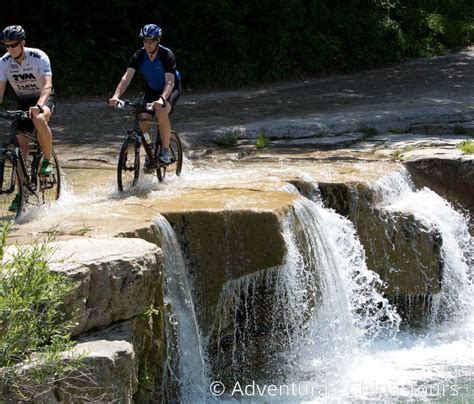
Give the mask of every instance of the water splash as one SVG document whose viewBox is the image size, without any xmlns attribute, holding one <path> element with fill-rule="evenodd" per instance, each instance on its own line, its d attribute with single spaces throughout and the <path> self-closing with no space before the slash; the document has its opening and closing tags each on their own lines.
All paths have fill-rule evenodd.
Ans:
<svg viewBox="0 0 474 404">
<path fill-rule="evenodd" d="M 474 298 L 472 278 L 474 271 L 474 241 L 469 232 L 469 219 L 457 211 L 444 199 L 429 189 L 414 190 L 411 180 L 408 173 L 404 170 L 384 179 L 375 186 L 375 190 L 382 196 L 379 203 L 387 212 L 400 212 L 412 214 L 429 229 L 439 232 L 442 240 L 441 255 L 443 268 L 442 291 L 430 298 L 429 323 L 432 324 L 448 321 L 458 322 L 471 315 L 474 304 Z"/>
<path fill-rule="evenodd" d="M 163 384 L 164 386 L 176 383 L 179 389 L 180 400 L 185 403 L 204 402 L 208 386 L 206 370 L 206 360 L 202 346 L 200 331 L 195 314 L 191 291 L 188 283 L 185 263 L 175 232 L 165 218 L 160 216 L 154 222 L 160 236 L 161 247 L 163 251 L 164 259 L 165 293 L 165 303 L 170 309 L 166 326 L 168 348 L 167 371 L 165 375 L 166 379 Z M 177 345 L 172 346 L 173 342 Z"/>
<path fill-rule="evenodd" d="M 296 203 L 293 210 L 282 222 L 282 232 L 287 248 L 286 258 L 282 266 L 274 268 L 227 283 L 216 310 L 216 316 L 219 320 L 215 327 L 217 333 L 218 361 L 221 366 L 226 363 L 224 348 L 218 342 L 227 336 L 231 341 L 231 358 L 227 361 L 235 378 L 272 379 L 313 380 L 323 378 L 327 381 L 340 371 L 342 361 L 351 360 L 358 349 L 362 349 L 378 337 L 396 332 L 400 319 L 385 299 L 376 291 L 382 285 L 379 277 L 366 269 L 364 251 L 357 238 L 352 224 L 341 216 L 305 198 L 301 198 Z M 268 330 L 261 330 L 258 326 L 264 318 L 271 320 Z M 267 337 L 259 337 L 263 331 Z"/>
</svg>

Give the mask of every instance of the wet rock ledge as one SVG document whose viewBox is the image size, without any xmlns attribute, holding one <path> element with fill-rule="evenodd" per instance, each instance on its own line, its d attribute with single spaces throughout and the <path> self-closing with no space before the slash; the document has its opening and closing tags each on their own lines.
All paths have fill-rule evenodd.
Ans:
<svg viewBox="0 0 474 404">
<path fill-rule="evenodd" d="M 256 274 L 265 275 L 283 264 L 287 251 L 282 232 L 282 220 L 294 207 L 295 201 L 305 196 L 282 191 L 292 183 L 309 196 L 318 190 L 326 205 L 352 220 L 366 251 L 368 267 L 378 273 L 386 283 L 385 294 L 392 297 L 418 294 L 423 295 L 439 292 L 442 264 L 439 252 L 440 236 L 425 228 L 411 216 L 386 212 L 376 205 L 373 192 L 366 182 L 320 182 L 317 186 L 312 182 L 293 177 L 269 187 L 244 187 L 186 190 L 173 197 L 152 199 L 132 198 L 122 201 L 107 201 L 105 211 L 113 212 L 113 222 L 108 215 L 83 216 L 74 221 L 67 216 L 56 215 L 57 224 L 47 217 L 13 232 L 14 238 L 26 240 L 53 227 L 60 235 L 52 261 L 52 269 L 63 273 L 79 284 L 66 305 L 66 309 L 77 320 L 73 331 L 78 343 L 74 351 L 84 353 L 96 387 L 85 389 L 73 381 L 58 383 L 48 397 L 53 401 L 68 402 L 81 390 L 91 401 L 106 397 L 123 402 L 159 401 L 163 393 L 162 379 L 166 372 L 167 340 L 164 324 L 167 317 L 167 307 L 164 302 L 163 258 L 156 229 L 151 222 L 160 212 L 170 222 L 178 237 L 192 279 L 197 319 L 204 336 L 210 337 L 214 327 L 216 305 L 228 283 Z M 263 305 L 272 301 L 273 289 L 262 287 L 258 292 Z M 88 236 L 76 237 L 78 226 L 92 229 Z M 259 332 L 263 342 L 270 338 L 264 331 L 271 329 L 263 324 Z"/>
</svg>

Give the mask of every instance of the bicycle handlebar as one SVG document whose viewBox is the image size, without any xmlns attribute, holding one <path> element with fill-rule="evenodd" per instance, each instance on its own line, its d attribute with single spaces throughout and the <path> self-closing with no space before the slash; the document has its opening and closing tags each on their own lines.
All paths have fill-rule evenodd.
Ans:
<svg viewBox="0 0 474 404">
<path fill-rule="evenodd" d="M 4 111 L 0 111 L 0 118 L 7 119 L 5 120 L 25 119 L 29 119 L 29 115 L 27 111 L 19 110 L 13 110 L 11 111 L 8 110 Z"/>
<path fill-rule="evenodd" d="M 138 102 L 133 102 L 129 100 L 118 100 L 117 104 L 115 108 L 118 109 L 122 109 L 129 108 L 137 110 L 152 110 L 152 103 L 148 103 L 143 100 L 137 101 Z"/>
</svg>

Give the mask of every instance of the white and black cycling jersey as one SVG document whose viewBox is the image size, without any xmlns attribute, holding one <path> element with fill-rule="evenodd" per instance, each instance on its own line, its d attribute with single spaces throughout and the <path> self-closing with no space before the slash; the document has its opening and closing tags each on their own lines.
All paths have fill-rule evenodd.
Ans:
<svg viewBox="0 0 474 404">
<path fill-rule="evenodd" d="M 20 66 L 11 56 L 8 52 L 0 59 L 0 81 L 8 81 L 11 85 L 19 101 L 20 100 L 30 98 L 39 97 L 41 93 L 45 81 L 44 77 L 52 75 L 51 67 L 49 58 L 46 53 L 39 49 L 24 47 L 25 57 Z"/>
</svg>

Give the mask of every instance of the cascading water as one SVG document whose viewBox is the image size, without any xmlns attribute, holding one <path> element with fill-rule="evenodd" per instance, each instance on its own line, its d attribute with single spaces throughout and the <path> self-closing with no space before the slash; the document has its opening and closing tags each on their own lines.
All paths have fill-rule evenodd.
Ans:
<svg viewBox="0 0 474 404">
<path fill-rule="evenodd" d="M 232 377 L 227 377 L 226 383 L 258 381 L 262 386 L 266 383 L 298 383 L 298 391 L 279 398 L 285 400 L 298 400 L 304 398 L 308 389 L 314 390 L 319 385 L 330 386 L 334 390 L 341 381 L 341 377 L 352 362 L 356 352 L 378 336 L 391 334 L 398 329 L 399 318 L 388 303 L 377 291 L 381 283 L 377 275 L 367 270 L 364 260 L 364 251 L 356 237 L 353 225 L 339 215 L 302 197 L 294 206 L 294 210 L 281 224 L 288 251 L 285 262 L 281 267 L 271 269 L 262 274 L 250 275 L 226 285 L 216 311 L 217 355 L 213 367 L 220 379 L 230 370 Z M 225 330 L 232 340 L 231 357 L 224 371 L 218 367 L 226 364 L 224 349 L 220 350 L 219 341 L 225 338 Z M 262 338 L 257 326 L 249 327 L 249 324 L 258 324 L 266 318 L 272 318 L 270 329 L 264 330 L 266 337 Z M 262 314 L 262 306 L 266 303 L 270 307 Z M 271 296 L 265 299 L 262 294 Z"/>
<path fill-rule="evenodd" d="M 374 186 L 378 198 L 379 206 L 383 207 L 386 212 L 402 212 L 412 214 L 429 228 L 439 232 L 442 239 L 441 253 L 443 269 L 442 290 L 430 299 L 430 322 L 461 321 L 471 314 L 474 302 L 474 296 L 472 292 L 472 271 L 474 271 L 474 242 L 469 233 L 468 219 L 455 210 L 441 197 L 427 188 L 416 191 L 413 186 L 407 171 L 405 170 L 386 177 Z"/>
<path fill-rule="evenodd" d="M 352 373 L 359 376 L 350 378 L 351 383 L 357 383 L 358 397 L 364 399 L 381 399 L 411 401 L 472 402 L 474 395 L 473 371 L 474 365 L 474 312 L 473 308 L 474 290 L 472 282 L 473 264 L 473 241 L 468 230 L 468 219 L 457 212 L 441 197 L 428 189 L 415 190 L 407 172 L 405 170 L 385 178 L 374 187 L 378 197 L 379 206 L 387 211 L 411 213 L 428 226 L 440 232 L 442 239 L 443 278 L 441 291 L 430 300 L 429 320 L 425 328 L 421 330 L 403 332 L 396 339 L 382 341 L 372 350 L 359 359 L 358 364 L 351 369 Z"/>
<path fill-rule="evenodd" d="M 202 347 L 200 331 L 196 320 L 191 292 L 188 282 L 185 264 L 178 241 L 173 229 L 164 217 L 158 217 L 154 222 L 160 236 L 161 247 L 164 255 L 165 303 L 168 311 L 166 328 L 168 361 L 166 365 L 163 384 L 165 389 L 177 385 L 177 392 L 168 393 L 164 391 L 165 400 L 175 400 L 175 395 L 179 395 L 180 402 L 187 403 L 204 402 L 208 387 L 206 371 L 206 360 Z"/>
<path fill-rule="evenodd" d="M 424 329 L 397 332 L 400 319 L 388 302 L 379 293 L 381 282 L 378 276 L 366 268 L 364 252 L 351 222 L 316 202 L 301 197 L 281 225 L 288 252 L 283 265 L 226 283 L 215 311 L 216 321 L 209 337 L 200 342 L 199 330 L 192 309 L 191 294 L 187 285 L 183 261 L 175 236 L 165 219 L 156 223 L 164 236 L 163 245 L 168 262 L 166 266 L 173 269 L 167 284 L 167 302 L 173 306 L 173 316 L 178 326 L 179 367 L 174 367 L 184 402 L 204 402 L 219 396 L 221 401 L 256 400 L 289 402 L 312 401 L 425 401 L 458 399 L 468 401 L 473 397 L 472 369 L 474 365 L 473 265 L 473 243 L 468 231 L 468 221 L 441 198 L 430 190 L 416 190 L 404 171 L 385 178 L 374 186 L 375 203 L 386 212 L 409 212 L 430 228 L 436 229 L 442 236 L 443 279 L 442 292 L 430 300 L 429 321 Z M 222 390 L 212 391 L 214 384 L 207 380 L 208 376 L 226 384 L 226 392 L 221 396 Z M 209 353 L 209 361 L 205 360 L 201 348 Z M 286 191 L 295 192 L 294 187 L 287 187 Z"/>
</svg>

